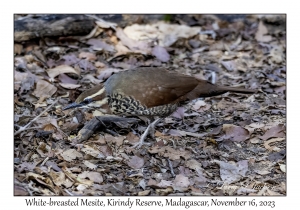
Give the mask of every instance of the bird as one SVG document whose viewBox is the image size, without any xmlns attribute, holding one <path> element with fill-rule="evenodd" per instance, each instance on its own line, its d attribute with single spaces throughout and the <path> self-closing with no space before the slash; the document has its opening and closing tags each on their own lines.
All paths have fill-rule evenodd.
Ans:
<svg viewBox="0 0 300 210">
<path fill-rule="evenodd" d="M 150 129 L 153 129 L 160 119 L 171 114 L 183 103 L 199 98 L 209 97 L 219 95 L 228 92 L 232 92 L 249 94 L 257 92 L 253 89 L 247 89 L 213 84 L 208 81 L 196 78 L 191 76 L 169 71 L 164 68 L 150 67 L 139 67 L 134 69 L 118 72 L 109 77 L 105 82 L 95 86 L 92 88 L 81 93 L 75 101 L 62 109 L 65 110 L 78 107 L 94 107 L 104 115 L 131 116 L 159 117 L 149 125 L 144 133 L 141 135 L 140 140 L 134 147 L 140 148 L 144 143 L 144 141 Z"/>
</svg>

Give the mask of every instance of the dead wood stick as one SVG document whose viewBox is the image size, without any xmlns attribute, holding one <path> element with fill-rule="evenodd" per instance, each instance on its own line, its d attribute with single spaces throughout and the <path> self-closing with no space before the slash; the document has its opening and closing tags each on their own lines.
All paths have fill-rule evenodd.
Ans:
<svg viewBox="0 0 300 210">
<path fill-rule="evenodd" d="M 109 124 L 113 123 L 119 127 L 123 127 L 123 128 L 127 127 L 127 128 L 131 126 L 129 125 L 135 123 L 140 120 L 133 118 L 127 118 L 115 116 L 98 116 L 89 121 L 78 133 L 78 134 L 72 141 L 77 144 L 87 140 L 94 132 L 102 127 L 106 127 Z"/>
<path fill-rule="evenodd" d="M 14 133 L 14 137 L 15 136 L 19 134 L 32 124 L 34 122 L 46 112 L 55 104 L 57 103 L 60 98 L 59 98 L 55 101 L 48 107 L 42 112 L 27 124 L 23 127 L 20 127 L 18 131 Z"/>
</svg>

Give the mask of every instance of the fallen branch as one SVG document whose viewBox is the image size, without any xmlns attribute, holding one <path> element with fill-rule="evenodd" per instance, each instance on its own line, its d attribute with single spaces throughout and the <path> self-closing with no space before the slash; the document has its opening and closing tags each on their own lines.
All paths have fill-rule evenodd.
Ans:
<svg viewBox="0 0 300 210">
<path fill-rule="evenodd" d="M 77 144 L 87 140 L 94 132 L 102 127 L 107 127 L 109 123 L 110 124 L 113 123 L 119 127 L 123 128 L 128 127 L 126 128 L 130 127 L 131 124 L 135 123 L 140 120 L 133 118 L 127 118 L 115 116 L 98 116 L 89 121 L 78 133 L 78 135 L 74 138 L 72 140 L 73 143 Z"/>
<path fill-rule="evenodd" d="M 58 102 L 59 98 L 55 101 L 48 107 L 42 112 L 27 124 L 23 127 L 19 127 L 21 128 L 16 132 L 15 131 L 14 136 L 18 135 L 19 134 L 23 131 L 28 127 L 40 117 L 49 110 L 52 106 Z"/>
</svg>

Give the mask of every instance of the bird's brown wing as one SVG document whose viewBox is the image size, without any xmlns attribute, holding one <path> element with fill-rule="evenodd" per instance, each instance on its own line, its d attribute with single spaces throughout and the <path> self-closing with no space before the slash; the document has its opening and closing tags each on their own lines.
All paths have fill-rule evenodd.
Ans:
<svg viewBox="0 0 300 210">
<path fill-rule="evenodd" d="M 197 79 L 193 77 L 180 74 L 176 73 L 171 73 L 163 69 L 157 68 L 152 68 L 141 68 L 118 73 L 112 76 L 106 81 L 105 85 L 107 94 L 110 94 L 114 92 L 123 93 L 124 95 L 133 96 L 135 100 L 139 100 L 142 104 L 148 107 L 148 108 L 158 106 L 171 103 L 176 101 L 183 96 L 197 87 L 198 83 Z"/>
</svg>

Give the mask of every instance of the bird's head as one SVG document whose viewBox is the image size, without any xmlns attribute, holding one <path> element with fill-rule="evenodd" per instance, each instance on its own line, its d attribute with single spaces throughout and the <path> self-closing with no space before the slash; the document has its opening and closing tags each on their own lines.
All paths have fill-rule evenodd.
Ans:
<svg viewBox="0 0 300 210">
<path fill-rule="evenodd" d="M 87 107 L 85 106 L 92 107 L 100 107 L 103 105 L 108 103 L 108 98 L 106 97 L 105 90 L 104 86 L 101 84 L 99 85 L 97 85 L 94 87 L 81 93 L 74 103 L 72 103 L 63 108 L 63 110 L 65 110 L 78 107 Z"/>
</svg>

